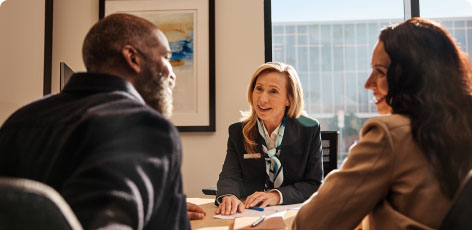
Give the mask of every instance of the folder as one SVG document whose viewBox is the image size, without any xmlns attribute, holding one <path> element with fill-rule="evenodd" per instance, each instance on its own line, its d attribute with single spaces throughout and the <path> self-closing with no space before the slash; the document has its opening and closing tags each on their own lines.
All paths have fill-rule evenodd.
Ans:
<svg viewBox="0 0 472 230">
<path fill-rule="evenodd" d="M 260 217 L 240 217 L 242 218 L 237 218 L 235 219 L 233 229 L 236 230 L 280 230 L 288 229 L 282 217 L 268 217 L 264 219 L 261 223 L 254 227 L 251 225 Z"/>
</svg>

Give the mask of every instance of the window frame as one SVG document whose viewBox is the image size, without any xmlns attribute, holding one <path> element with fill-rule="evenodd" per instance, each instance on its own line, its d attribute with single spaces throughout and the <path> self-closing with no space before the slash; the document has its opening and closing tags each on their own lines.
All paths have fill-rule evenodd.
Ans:
<svg viewBox="0 0 472 230">
<path fill-rule="evenodd" d="M 272 24 L 271 0 L 264 0 L 264 30 L 265 52 L 265 62 L 272 62 Z M 407 20 L 413 17 L 420 17 L 419 0 L 403 0 L 404 4 L 404 20 Z"/>
<path fill-rule="evenodd" d="M 272 35 L 272 31 L 273 27 L 272 22 L 272 8 L 271 0 L 264 0 L 264 25 L 265 57 L 265 62 L 269 62 L 273 61 L 273 56 L 272 49 L 273 51 Z M 419 0 L 403 0 L 404 12 L 404 16 L 403 20 L 407 20 L 413 17 L 420 17 L 419 6 Z M 347 153 L 343 149 L 345 148 L 343 144 L 343 133 L 342 128 L 339 135 L 338 150 L 337 154 L 338 166 L 342 163 Z M 344 123 L 344 114 L 340 115 L 338 111 L 337 116 L 338 120 L 342 116 L 342 123 Z M 322 114 L 326 108 L 324 109 L 322 105 L 320 108 Z M 336 110 L 333 102 L 332 110 Z M 318 118 L 327 118 L 325 117 L 315 117 Z M 371 108 L 368 108 L 368 111 L 371 111 Z M 342 111 L 348 111 L 346 108 Z M 308 61 L 307 65 L 311 65 Z M 322 33 L 320 27 L 320 33 Z M 323 90 L 320 91 L 323 93 Z M 321 66 L 318 68 L 322 68 Z M 331 77 L 335 77 L 334 75 Z M 334 86 L 334 82 L 332 85 Z M 339 122 L 338 125 L 339 128 Z"/>
</svg>

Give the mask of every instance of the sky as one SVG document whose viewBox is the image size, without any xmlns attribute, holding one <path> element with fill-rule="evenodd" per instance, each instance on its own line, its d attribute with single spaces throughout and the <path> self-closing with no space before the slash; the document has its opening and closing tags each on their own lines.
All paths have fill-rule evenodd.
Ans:
<svg viewBox="0 0 472 230">
<path fill-rule="evenodd" d="M 403 19 L 404 11 L 403 0 L 272 0 L 272 22 L 279 22 L 306 21 L 326 21 L 349 20 L 382 19 Z M 426 18 L 461 17 L 472 17 L 472 0 L 420 0 L 420 16 Z"/>
</svg>

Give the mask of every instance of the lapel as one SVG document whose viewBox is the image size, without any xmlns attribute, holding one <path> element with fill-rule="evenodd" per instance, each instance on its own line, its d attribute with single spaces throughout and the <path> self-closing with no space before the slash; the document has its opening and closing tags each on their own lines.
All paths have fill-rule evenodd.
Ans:
<svg viewBox="0 0 472 230">
<path fill-rule="evenodd" d="M 293 139 L 300 135 L 297 133 L 298 128 L 296 123 L 296 119 L 291 118 L 287 118 L 285 127 L 284 136 L 281 145 L 280 155 L 279 159 L 282 163 L 283 166 L 285 161 L 290 158 L 290 154 L 288 150 L 287 152 L 287 147 L 290 148 L 290 146 L 297 141 Z M 256 152 L 261 154 L 262 158 L 256 159 L 258 161 L 257 165 L 262 164 L 264 168 L 265 166 L 264 154 L 262 150 L 262 146 L 263 137 L 259 134 L 261 133 L 257 132 L 257 145 Z"/>
<path fill-rule="evenodd" d="M 265 169 L 265 160 L 264 153 L 262 149 L 262 143 L 264 140 L 262 136 L 261 136 L 259 132 L 257 132 L 257 138 L 256 142 L 257 142 L 256 152 L 261 154 L 261 158 L 257 159 L 258 163 L 258 164 L 262 164 Z"/>
<path fill-rule="evenodd" d="M 285 159 L 287 154 L 284 153 L 287 153 L 286 149 L 287 143 L 291 143 L 287 139 L 290 135 L 291 137 L 290 133 L 291 129 L 290 128 L 292 125 L 291 118 L 287 117 L 285 123 L 285 129 L 284 134 L 281 145 L 280 152 L 280 156 L 278 157 L 283 167 L 285 164 Z"/>
<path fill-rule="evenodd" d="M 290 157 L 290 153 L 291 152 L 287 151 L 290 147 L 296 140 L 293 138 L 299 136 L 296 134 L 297 130 L 296 124 L 296 120 L 292 118 L 286 118 L 286 123 L 284 135 L 281 145 L 280 156 L 279 158 L 283 166 L 285 161 L 286 162 Z"/>
</svg>

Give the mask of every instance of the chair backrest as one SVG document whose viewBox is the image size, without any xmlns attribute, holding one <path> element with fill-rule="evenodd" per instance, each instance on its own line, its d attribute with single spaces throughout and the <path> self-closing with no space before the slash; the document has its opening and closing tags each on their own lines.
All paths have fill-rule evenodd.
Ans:
<svg viewBox="0 0 472 230">
<path fill-rule="evenodd" d="M 338 142 L 338 138 L 339 132 L 337 131 L 321 131 L 322 146 L 323 156 L 323 160 L 324 176 L 325 176 L 330 172 L 335 169 L 337 169 L 337 162 Z"/>
<path fill-rule="evenodd" d="M 78 220 L 69 206 L 59 193 L 49 186 L 39 182 L 21 178 L 16 178 L 0 177 L 0 229 L 7 229 L 11 230 L 22 229 L 48 230 L 53 229 L 64 229 L 81 230 L 82 228 Z"/>
<path fill-rule="evenodd" d="M 466 176 L 463 181 L 458 191 L 457 191 L 451 207 L 443 221 L 442 220 L 441 227 L 438 229 L 445 230 L 453 230 L 472 229 L 472 169 Z"/>
</svg>

